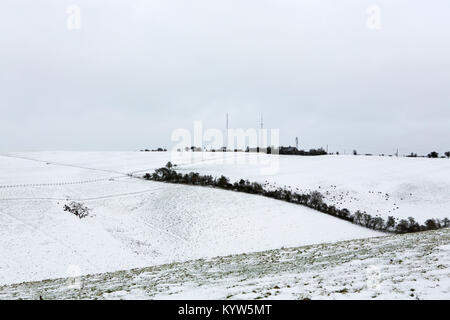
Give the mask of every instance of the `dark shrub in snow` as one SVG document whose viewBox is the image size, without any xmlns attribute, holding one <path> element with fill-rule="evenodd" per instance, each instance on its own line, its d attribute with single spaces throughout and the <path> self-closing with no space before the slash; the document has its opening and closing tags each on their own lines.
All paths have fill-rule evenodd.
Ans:
<svg viewBox="0 0 450 320">
<path fill-rule="evenodd" d="M 81 203 L 73 202 L 72 202 L 67 205 L 64 205 L 64 211 L 67 211 L 75 215 L 80 218 L 80 219 L 88 216 L 90 211 L 90 209 L 82 204 Z"/>
</svg>

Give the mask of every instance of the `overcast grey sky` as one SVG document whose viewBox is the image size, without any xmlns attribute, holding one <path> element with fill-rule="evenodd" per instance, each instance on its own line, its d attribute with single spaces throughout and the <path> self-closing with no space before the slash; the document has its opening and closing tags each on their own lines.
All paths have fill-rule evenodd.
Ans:
<svg viewBox="0 0 450 320">
<path fill-rule="evenodd" d="M 295 136 L 299 136 L 301 147 L 308 148 L 329 145 L 330 151 L 357 149 L 361 152 L 393 153 L 398 146 L 401 153 L 450 150 L 450 2 L 446 0 L 340 0 L 121 0 L 27 0 L 1 0 L 0 8 L 0 151 L 53 150 L 132 150 L 148 147 L 171 146 L 170 137 L 173 130 L 179 128 L 191 129 L 194 120 L 202 120 L 206 128 L 224 128 L 225 112 L 229 112 L 231 127 L 255 128 L 260 112 L 264 113 L 266 128 L 280 128 L 280 143 L 293 145 Z M 76 4 L 81 10 L 81 30 L 68 30 L 66 8 Z M 367 27 L 367 7 L 377 5 L 381 11 L 381 30 Z"/>
</svg>

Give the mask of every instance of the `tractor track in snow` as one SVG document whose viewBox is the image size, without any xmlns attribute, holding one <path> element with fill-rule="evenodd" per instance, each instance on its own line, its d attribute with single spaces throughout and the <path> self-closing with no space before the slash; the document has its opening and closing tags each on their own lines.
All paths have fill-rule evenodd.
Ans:
<svg viewBox="0 0 450 320">
<path fill-rule="evenodd" d="M 0 154 L 0 156 L 25 160 L 37 162 L 44 163 L 48 165 L 53 165 L 71 167 L 88 170 L 98 171 L 110 173 L 121 174 L 125 174 L 123 173 L 115 170 L 103 169 L 88 167 L 83 166 L 64 163 L 59 162 L 49 161 L 31 158 L 27 157 L 8 154 Z"/>
<path fill-rule="evenodd" d="M 133 192 L 123 193 L 111 194 L 102 196 L 94 197 L 83 198 L 69 197 L 62 198 L 44 197 L 34 197 L 36 198 L 30 197 L 8 198 L 0 198 L 0 201 L 16 201 L 39 200 L 62 201 L 92 201 L 108 199 L 117 198 L 136 195 L 144 194 L 150 192 L 165 189 L 161 187 L 146 189 L 138 191 Z"/>
<path fill-rule="evenodd" d="M 75 181 L 54 182 L 50 183 L 43 183 L 25 184 L 0 185 L 0 189 L 18 188 L 37 187 L 59 186 L 69 185 L 86 184 L 91 183 L 102 182 L 110 180 L 111 181 L 115 179 L 123 178 L 123 176 L 116 176 L 118 177 L 113 177 L 94 179 Z"/>
</svg>

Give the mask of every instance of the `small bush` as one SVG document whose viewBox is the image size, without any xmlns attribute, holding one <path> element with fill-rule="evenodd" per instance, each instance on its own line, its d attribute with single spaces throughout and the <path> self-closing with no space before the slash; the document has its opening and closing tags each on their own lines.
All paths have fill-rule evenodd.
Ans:
<svg viewBox="0 0 450 320">
<path fill-rule="evenodd" d="M 72 202 L 67 205 L 64 205 L 64 211 L 67 211 L 75 215 L 81 219 L 87 217 L 89 214 L 90 213 L 90 209 L 82 204 L 77 202 Z"/>
<path fill-rule="evenodd" d="M 312 208 L 317 208 L 323 204 L 323 196 L 320 192 L 316 191 L 312 191 L 309 195 L 309 203 L 308 201 L 309 206 L 314 207 Z"/>
<path fill-rule="evenodd" d="M 426 156 L 429 158 L 437 158 L 439 157 L 439 153 L 438 153 L 434 151 L 432 152 L 431 152 Z"/>
</svg>

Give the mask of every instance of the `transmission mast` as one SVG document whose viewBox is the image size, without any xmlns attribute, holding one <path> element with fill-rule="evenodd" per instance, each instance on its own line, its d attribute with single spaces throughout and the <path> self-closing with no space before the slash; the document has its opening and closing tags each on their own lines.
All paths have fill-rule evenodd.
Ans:
<svg viewBox="0 0 450 320">
<path fill-rule="evenodd" d="M 229 116 L 227 112 L 226 115 L 226 123 L 225 140 L 225 145 L 223 149 L 224 153 L 225 152 L 227 151 L 228 141 L 228 137 L 229 121 Z"/>
<path fill-rule="evenodd" d="M 258 135 L 258 141 L 257 148 L 257 152 L 258 152 L 262 151 L 260 149 L 262 145 L 263 125 L 264 127 L 263 118 L 263 113 L 261 113 L 260 118 L 260 131 Z"/>
</svg>

